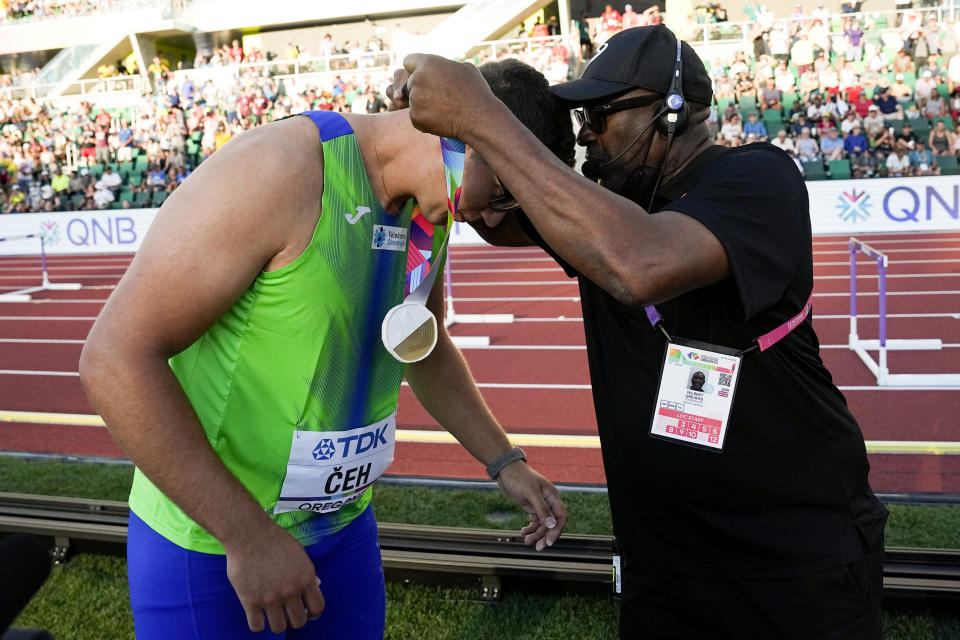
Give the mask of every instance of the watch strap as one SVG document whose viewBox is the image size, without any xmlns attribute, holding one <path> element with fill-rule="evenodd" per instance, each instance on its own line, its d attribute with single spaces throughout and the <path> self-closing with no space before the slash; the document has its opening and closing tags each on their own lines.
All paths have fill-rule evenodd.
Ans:
<svg viewBox="0 0 960 640">
<path fill-rule="evenodd" d="M 523 450 L 519 447 L 515 447 L 500 455 L 485 468 L 491 480 L 496 480 L 503 469 L 508 465 L 518 460 L 522 460 L 526 462 L 526 456 Z"/>
</svg>

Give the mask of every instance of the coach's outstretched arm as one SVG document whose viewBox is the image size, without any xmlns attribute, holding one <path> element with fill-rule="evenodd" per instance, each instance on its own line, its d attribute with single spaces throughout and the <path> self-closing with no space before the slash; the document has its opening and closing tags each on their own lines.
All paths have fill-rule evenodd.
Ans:
<svg viewBox="0 0 960 640">
<path fill-rule="evenodd" d="M 316 151 L 316 130 L 308 118 L 295 118 L 244 132 L 200 166 L 165 202 L 136 256 L 91 330 L 80 359 L 81 381 L 88 398 L 131 459 L 155 485 L 222 544 L 226 552 L 228 576 L 243 605 L 252 631 L 263 630 L 265 613 L 272 631 L 279 633 L 289 625 L 297 629 L 322 612 L 324 604 L 313 565 L 300 543 L 276 524 L 216 456 L 191 405 L 167 361 L 194 342 L 230 308 L 263 269 L 290 261 L 305 249 L 320 211 L 319 190 L 304 187 L 323 183 L 322 161 Z M 302 163 L 295 172 L 288 171 L 290 157 L 316 158 L 316 162 Z"/>
<path fill-rule="evenodd" d="M 731 274 L 725 249 L 715 235 L 697 220 L 681 213 L 666 211 L 650 217 L 643 207 L 577 174 L 550 152 L 513 115 L 507 107 L 494 96 L 475 67 L 428 54 L 410 54 L 403 62 L 410 76 L 407 82 L 411 120 L 418 129 L 439 135 L 457 137 L 478 152 L 516 198 L 546 243 L 574 268 L 623 303 L 633 306 L 660 302 L 721 281 Z M 628 142 L 617 141 L 613 156 Z M 682 237 L 683 251 L 676 245 Z M 712 144 L 707 135 L 704 145 Z M 683 143 L 675 139 L 674 147 Z"/>
</svg>

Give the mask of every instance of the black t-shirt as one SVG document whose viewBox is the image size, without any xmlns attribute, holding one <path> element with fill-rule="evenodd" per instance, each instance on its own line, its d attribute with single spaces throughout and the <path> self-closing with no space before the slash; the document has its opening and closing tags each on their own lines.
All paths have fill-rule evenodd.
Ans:
<svg viewBox="0 0 960 640">
<path fill-rule="evenodd" d="M 819 343 L 809 318 L 768 351 L 745 354 L 722 454 L 649 436 L 666 343 L 663 334 L 652 328 L 642 308 L 625 306 L 582 275 L 579 280 L 594 399 L 616 535 L 626 548 L 627 563 L 690 574 L 747 577 L 800 575 L 855 561 L 881 540 L 885 511 L 867 485 L 868 464 L 862 433 L 819 356 Z M 806 187 L 790 156 L 771 145 L 760 143 L 729 150 L 716 146 L 698 157 L 684 172 L 662 188 L 653 209 L 678 211 L 700 221 L 722 242 L 733 274 L 723 282 L 685 294 L 657 306 L 669 335 L 740 349 L 799 313 L 812 291 L 813 277 L 809 208 Z M 548 250 L 528 219 L 520 218 L 529 235 Z M 675 238 L 676 251 L 684 251 L 683 238 Z M 576 272 L 558 258 L 571 277 Z"/>
</svg>

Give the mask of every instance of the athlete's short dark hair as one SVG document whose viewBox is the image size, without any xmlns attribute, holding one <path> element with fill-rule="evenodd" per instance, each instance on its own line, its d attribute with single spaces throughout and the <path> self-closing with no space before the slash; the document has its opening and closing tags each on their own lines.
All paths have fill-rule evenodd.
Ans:
<svg viewBox="0 0 960 640">
<path fill-rule="evenodd" d="M 548 148 L 568 166 L 573 166 L 575 161 L 574 147 L 575 137 L 568 106 L 562 104 L 552 95 L 548 81 L 541 73 L 529 65 L 514 59 L 489 62 L 478 67 L 493 93 L 505 104 L 519 121 L 525 126 Z"/>
</svg>

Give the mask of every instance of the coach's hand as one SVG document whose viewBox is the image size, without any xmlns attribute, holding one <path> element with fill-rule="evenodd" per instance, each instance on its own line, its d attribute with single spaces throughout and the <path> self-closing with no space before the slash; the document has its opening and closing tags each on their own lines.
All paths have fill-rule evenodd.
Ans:
<svg viewBox="0 0 960 640">
<path fill-rule="evenodd" d="M 271 523 L 243 536 L 242 540 L 225 545 L 228 577 L 240 600 L 246 614 L 249 628 L 255 633 L 264 630 L 264 613 L 272 633 L 281 633 L 288 628 L 298 629 L 321 614 L 325 605 L 313 564 L 300 543 L 279 526 Z"/>
<path fill-rule="evenodd" d="M 531 522 L 519 532 L 524 536 L 524 543 L 534 546 L 539 551 L 554 544 L 561 535 L 567 520 L 567 514 L 563 503 L 555 486 L 545 478 L 522 461 L 516 461 L 503 468 L 497 479 L 501 490 L 528 513 Z"/>
<path fill-rule="evenodd" d="M 409 107 L 407 81 L 410 75 L 405 68 L 395 70 L 392 84 L 387 87 L 385 91 L 387 97 L 390 101 L 387 111 L 393 111 L 405 109 Z"/>
<path fill-rule="evenodd" d="M 469 143 L 473 132 L 478 131 L 484 126 L 484 119 L 490 111 L 489 106 L 498 102 L 476 67 L 468 63 L 458 63 L 439 56 L 426 54 L 410 54 L 404 58 L 404 66 L 410 75 L 407 81 L 411 120 L 417 129 L 441 136 L 454 137 Z"/>
</svg>

